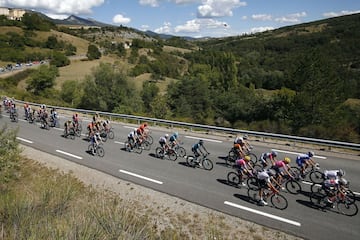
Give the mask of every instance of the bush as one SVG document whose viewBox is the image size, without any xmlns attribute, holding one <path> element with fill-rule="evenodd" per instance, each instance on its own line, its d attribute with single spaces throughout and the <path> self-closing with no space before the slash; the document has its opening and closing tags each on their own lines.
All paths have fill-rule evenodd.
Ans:
<svg viewBox="0 0 360 240">
<path fill-rule="evenodd" d="M 19 155 L 20 151 L 18 149 L 18 143 L 16 139 L 17 130 L 8 130 L 6 125 L 0 129 L 0 189 L 6 188 L 6 183 L 16 176 L 16 174 L 18 167 Z"/>
</svg>

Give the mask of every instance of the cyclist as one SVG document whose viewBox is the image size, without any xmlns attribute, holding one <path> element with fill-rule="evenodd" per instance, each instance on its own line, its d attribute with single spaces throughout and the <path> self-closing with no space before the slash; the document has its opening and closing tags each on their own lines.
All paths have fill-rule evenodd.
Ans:
<svg viewBox="0 0 360 240">
<path fill-rule="evenodd" d="M 106 132 L 108 132 L 109 129 L 110 131 L 111 125 L 110 127 L 110 122 L 107 118 L 107 120 L 104 120 L 102 124 L 103 127 Z"/>
<path fill-rule="evenodd" d="M 237 169 L 239 177 L 240 182 L 242 186 L 243 186 L 247 185 L 242 181 L 243 175 L 244 174 L 248 175 L 252 175 L 252 169 L 251 165 L 249 165 L 250 160 L 251 160 L 250 156 L 245 156 L 244 158 L 240 158 L 235 161 L 234 167 Z"/>
<path fill-rule="evenodd" d="M 239 143 L 235 143 L 233 147 L 235 153 L 237 157 L 241 158 L 245 157 L 245 151 L 244 153 L 243 149 Z"/>
<path fill-rule="evenodd" d="M 273 165 L 274 165 L 276 161 L 276 156 L 277 158 L 278 154 L 276 151 L 272 151 L 270 152 L 266 152 L 261 154 L 260 160 L 263 166 L 266 167 L 268 165 L 267 160 L 268 158 L 270 161 L 272 166 Z"/>
<path fill-rule="evenodd" d="M 75 127 L 78 128 L 79 124 L 79 118 L 78 113 L 74 113 L 72 117 L 72 121 L 73 121 Z"/>
<path fill-rule="evenodd" d="M 178 144 L 177 138 L 178 140 L 178 132 L 175 132 L 170 136 L 169 141 L 170 147 L 172 148 Z"/>
<path fill-rule="evenodd" d="M 98 132 L 97 131 L 94 135 L 93 133 L 90 139 L 91 145 L 93 146 L 92 151 L 92 155 L 95 155 L 96 149 L 100 142 L 102 142 L 102 138 L 100 137 L 100 133 Z"/>
<path fill-rule="evenodd" d="M 267 169 L 269 170 L 265 170 L 258 172 L 257 177 L 259 189 L 259 196 L 260 198 L 259 205 L 263 206 L 268 204 L 264 199 L 263 197 L 264 189 L 266 189 L 270 188 L 273 192 L 277 193 L 279 192 L 276 188 L 272 183 L 273 180 L 278 186 L 279 184 L 271 177 L 275 175 L 275 172 L 271 169 Z"/>
<path fill-rule="evenodd" d="M 169 146 L 167 142 L 167 140 L 169 137 L 168 133 L 167 135 L 166 133 L 165 135 L 159 138 L 159 143 L 162 148 L 163 148 L 164 152 L 166 152 L 168 150 Z"/>
<path fill-rule="evenodd" d="M 52 108 L 50 112 L 51 121 L 53 122 L 53 126 L 56 127 L 57 123 L 58 116 L 57 112 L 55 108 Z"/>
<path fill-rule="evenodd" d="M 130 147 L 130 151 L 132 151 L 135 143 L 138 141 L 137 132 L 137 128 L 134 128 L 128 135 L 128 140 Z"/>
<path fill-rule="evenodd" d="M 345 171 L 341 169 L 337 170 L 324 170 L 324 177 L 325 181 L 327 179 L 339 179 L 343 177 L 344 175 L 345 177 Z"/>
<path fill-rule="evenodd" d="M 65 137 L 69 134 L 69 130 L 72 128 L 74 128 L 74 124 L 72 120 L 68 120 L 64 123 L 65 133 Z"/>
<path fill-rule="evenodd" d="M 45 107 L 43 108 L 42 109 L 42 110 L 40 114 L 40 120 L 42 124 L 42 126 L 43 128 L 48 125 L 47 119 L 48 117 L 48 113 Z"/>
<path fill-rule="evenodd" d="M 295 177 L 291 175 L 289 171 L 289 164 L 291 161 L 292 160 L 288 157 L 286 157 L 282 160 L 276 161 L 272 167 L 270 168 L 274 170 L 275 170 L 276 174 L 276 180 L 278 183 L 282 183 L 283 176 L 285 175 L 285 174 L 291 178 L 293 178 Z"/>
<path fill-rule="evenodd" d="M 315 155 L 314 152 L 310 151 L 306 154 L 301 154 L 297 156 L 296 161 L 297 165 L 301 168 L 301 175 L 304 176 L 305 171 L 309 166 L 318 167 L 318 164 L 311 158 Z"/>
<path fill-rule="evenodd" d="M 96 129 L 96 125 L 94 121 L 90 122 L 87 126 L 88 132 L 88 136 L 89 138 L 94 134 Z"/>
<path fill-rule="evenodd" d="M 201 139 L 200 138 L 199 142 L 194 144 L 191 149 L 195 156 L 197 164 L 198 163 L 199 163 L 198 157 L 201 155 L 204 155 L 203 151 L 200 149 L 203 149 L 208 155 L 209 153 L 206 149 L 204 145 L 204 141 Z"/>
</svg>

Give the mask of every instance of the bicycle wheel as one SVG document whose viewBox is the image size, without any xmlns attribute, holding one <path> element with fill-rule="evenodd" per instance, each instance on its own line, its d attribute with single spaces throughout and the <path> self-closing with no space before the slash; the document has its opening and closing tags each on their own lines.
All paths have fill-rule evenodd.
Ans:
<svg viewBox="0 0 360 240">
<path fill-rule="evenodd" d="M 159 158 L 164 158 L 164 152 L 163 148 L 159 147 L 158 146 L 155 150 L 156 157 Z"/>
<path fill-rule="evenodd" d="M 319 184 L 323 182 L 324 180 L 323 175 L 324 174 L 317 170 L 313 171 L 311 171 L 309 175 L 310 180 L 314 183 L 318 183 Z"/>
<path fill-rule="evenodd" d="M 259 203 L 260 200 L 259 191 L 260 190 L 256 189 L 249 188 L 247 192 L 248 197 L 253 201 L 257 203 Z"/>
<path fill-rule="evenodd" d="M 259 186 L 258 181 L 256 177 L 249 177 L 246 182 L 247 185 L 249 189 L 258 190 L 259 188 Z"/>
<path fill-rule="evenodd" d="M 187 156 L 186 161 L 189 166 L 194 167 L 196 166 L 195 159 L 195 157 L 193 156 Z"/>
<path fill-rule="evenodd" d="M 93 145 L 91 143 L 88 147 L 88 152 L 93 153 Z"/>
<path fill-rule="evenodd" d="M 144 140 L 146 141 L 143 141 L 141 145 L 144 149 L 145 150 L 149 151 L 151 149 L 151 145 L 148 141 Z"/>
<path fill-rule="evenodd" d="M 356 199 L 356 194 L 355 196 L 354 192 L 349 189 L 348 188 L 345 192 L 346 196 L 346 201 L 348 204 L 352 204 L 355 203 Z"/>
<path fill-rule="evenodd" d="M 302 189 L 300 184 L 298 184 L 300 183 L 294 180 L 290 180 L 286 182 L 285 186 L 288 192 L 292 194 L 298 194 L 300 193 Z"/>
<path fill-rule="evenodd" d="M 211 160 L 206 158 L 204 160 L 203 158 L 202 165 L 205 170 L 209 170 L 209 171 L 213 169 L 213 164 Z"/>
<path fill-rule="evenodd" d="M 325 201 L 326 196 L 327 196 L 325 192 L 321 189 L 318 190 L 318 191 L 311 194 L 310 196 L 310 200 L 312 204 L 320 208 L 325 208 L 327 205 Z"/>
<path fill-rule="evenodd" d="M 297 178 L 297 180 L 301 178 L 301 170 L 297 167 L 293 167 L 295 166 L 291 167 L 290 166 L 289 172 L 291 175 L 295 177 L 296 180 Z"/>
<path fill-rule="evenodd" d="M 124 144 L 124 149 L 129 152 L 131 152 L 131 147 L 129 142 L 127 141 L 125 141 Z"/>
<path fill-rule="evenodd" d="M 76 128 L 75 133 L 76 136 L 79 137 L 81 136 L 81 129 L 80 128 Z"/>
<path fill-rule="evenodd" d="M 230 165 L 235 162 L 235 161 L 237 157 L 237 155 L 234 149 L 232 148 L 229 152 L 227 157 L 226 160 L 226 165 Z"/>
<path fill-rule="evenodd" d="M 170 149 L 169 148 L 167 153 L 168 154 L 166 154 L 171 161 L 176 161 L 177 159 L 177 155 L 175 151 Z"/>
<path fill-rule="evenodd" d="M 312 194 L 313 193 L 320 191 L 318 190 L 323 186 L 321 184 L 313 183 L 310 188 Z"/>
<path fill-rule="evenodd" d="M 270 200 L 273 206 L 278 209 L 283 210 L 287 208 L 288 206 L 288 202 L 287 200 L 283 195 L 279 194 L 276 194 L 272 195 Z"/>
<path fill-rule="evenodd" d="M 181 147 L 178 147 L 178 149 L 176 151 L 179 157 L 185 157 L 186 156 L 186 152 L 185 148 Z"/>
<path fill-rule="evenodd" d="M 358 212 L 358 208 L 356 204 L 354 202 L 353 204 L 349 204 L 345 202 L 338 202 L 337 204 L 337 208 L 339 212 L 347 216 L 355 216 Z"/>
<path fill-rule="evenodd" d="M 133 148 L 133 151 L 136 153 L 141 154 L 143 150 L 141 146 L 137 143 L 136 142 Z"/>
<path fill-rule="evenodd" d="M 151 146 L 153 143 L 153 139 L 149 134 L 148 136 L 147 134 L 146 139 L 150 144 Z"/>
<path fill-rule="evenodd" d="M 227 179 L 228 183 L 232 185 L 236 185 L 240 184 L 240 178 L 238 174 L 239 173 L 233 172 L 229 172 L 227 175 Z"/>
<path fill-rule="evenodd" d="M 253 153 L 249 152 L 251 153 L 248 153 L 245 155 L 250 156 L 251 160 L 250 160 L 253 164 L 254 166 L 256 164 L 258 160 L 257 156 Z"/>
<path fill-rule="evenodd" d="M 105 153 L 104 148 L 100 146 L 97 146 L 96 150 L 96 154 L 100 157 L 104 157 Z"/>
<path fill-rule="evenodd" d="M 110 129 L 107 134 L 109 139 L 114 139 L 115 134 L 114 134 L 113 130 Z"/>
</svg>

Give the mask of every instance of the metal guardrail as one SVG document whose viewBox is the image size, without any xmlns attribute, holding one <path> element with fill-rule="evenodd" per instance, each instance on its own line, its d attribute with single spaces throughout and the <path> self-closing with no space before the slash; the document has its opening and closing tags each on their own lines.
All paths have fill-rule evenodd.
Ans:
<svg viewBox="0 0 360 240">
<path fill-rule="evenodd" d="M 269 138 L 294 142 L 308 143 L 330 147 L 335 147 L 348 149 L 360 151 L 360 144 L 346 142 L 336 141 L 329 140 L 295 136 L 280 134 L 262 132 L 234 129 L 207 125 L 197 124 L 175 121 L 153 118 L 130 115 L 112 113 L 97 111 L 82 109 L 78 109 L 48 105 L 47 107 L 53 107 L 59 110 L 82 113 L 86 115 L 90 114 L 93 115 L 97 113 L 103 116 L 107 116 L 111 121 L 113 118 L 129 120 L 134 120 L 140 122 L 144 121 L 153 123 L 155 125 L 167 125 L 171 127 L 184 127 L 188 128 L 192 131 L 194 129 L 198 129 L 205 130 L 211 132 L 219 132 L 231 134 L 246 134 L 250 136 L 265 138 Z M 31 105 L 39 106 L 42 104 L 27 102 Z M 16 102 L 23 104 L 26 102 L 15 99 Z"/>
</svg>

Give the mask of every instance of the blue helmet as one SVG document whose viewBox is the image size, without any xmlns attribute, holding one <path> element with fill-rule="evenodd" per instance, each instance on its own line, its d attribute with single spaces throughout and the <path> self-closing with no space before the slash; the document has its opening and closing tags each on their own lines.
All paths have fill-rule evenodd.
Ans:
<svg viewBox="0 0 360 240">
<path fill-rule="evenodd" d="M 204 142 L 201 138 L 199 141 L 200 146 L 201 144 L 202 146 Z"/>
</svg>

